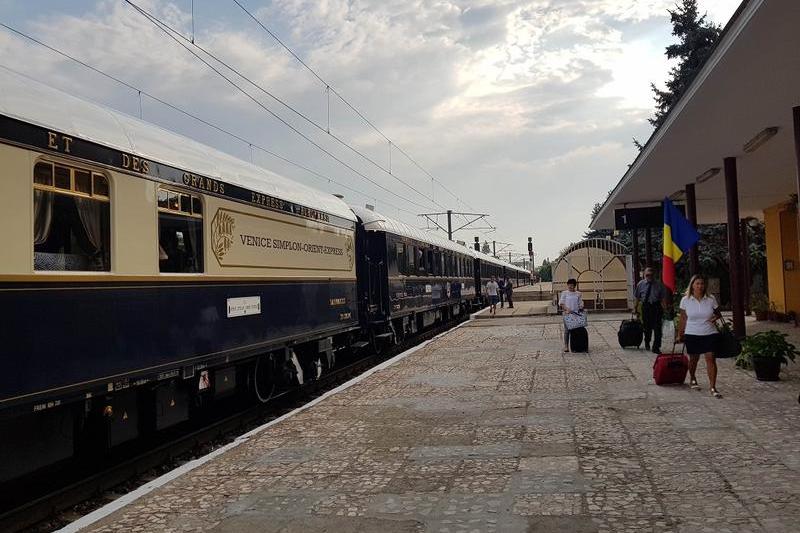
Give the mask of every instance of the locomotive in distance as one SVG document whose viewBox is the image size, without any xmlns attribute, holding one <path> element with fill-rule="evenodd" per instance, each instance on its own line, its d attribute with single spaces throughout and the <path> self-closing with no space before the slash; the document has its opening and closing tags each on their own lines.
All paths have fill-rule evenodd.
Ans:
<svg viewBox="0 0 800 533">
<path fill-rule="evenodd" d="M 92 458 L 137 439 L 202 416 L 215 406 L 248 396 L 265 402 L 277 391 L 309 382 L 366 350 L 379 350 L 483 305 L 483 287 L 491 275 L 508 276 L 515 285 L 530 283 L 530 272 L 366 209 L 349 206 L 341 200 L 135 118 L 77 98 L 0 68 L 0 164 L 8 172 L 0 184 L 0 224 L 10 229 L 0 267 L 0 308 L 4 309 L 3 361 L 13 361 L 0 376 L 0 456 L 0 488 L 33 471 L 44 471 L 74 457 Z"/>
</svg>

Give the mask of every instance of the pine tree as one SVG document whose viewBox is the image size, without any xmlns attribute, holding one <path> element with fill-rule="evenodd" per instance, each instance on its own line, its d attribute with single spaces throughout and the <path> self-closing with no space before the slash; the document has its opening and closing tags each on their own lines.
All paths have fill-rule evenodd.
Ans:
<svg viewBox="0 0 800 533">
<path fill-rule="evenodd" d="M 678 59 L 678 64 L 670 70 L 670 78 L 666 84 L 666 90 L 661 90 L 651 83 L 656 103 L 655 116 L 648 121 L 657 128 L 661 125 L 672 108 L 684 94 L 709 57 L 721 32 L 721 27 L 708 21 L 705 14 L 700 17 L 696 0 L 683 0 L 674 10 L 669 10 L 670 18 L 673 28 L 672 34 L 678 38 L 678 42 L 667 47 L 666 54 L 669 59 Z"/>
</svg>

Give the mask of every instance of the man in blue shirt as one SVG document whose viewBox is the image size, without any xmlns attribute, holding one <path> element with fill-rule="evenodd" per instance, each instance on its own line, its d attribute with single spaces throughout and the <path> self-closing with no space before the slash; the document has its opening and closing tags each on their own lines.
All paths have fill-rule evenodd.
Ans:
<svg viewBox="0 0 800 533">
<path fill-rule="evenodd" d="M 644 272 L 644 279 L 637 284 L 634 295 L 637 301 L 641 303 L 641 315 L 645 340 L 645 348 L 649 350 L 651 346 L 650 342 L 652 337 L 652 351 L 657 354 L 661 352 L 662 330 L 664 313 L 668 300 L 668 292 L 665 286 L 656 278 L 653 268 L 647 267 Z"/>
</svg>

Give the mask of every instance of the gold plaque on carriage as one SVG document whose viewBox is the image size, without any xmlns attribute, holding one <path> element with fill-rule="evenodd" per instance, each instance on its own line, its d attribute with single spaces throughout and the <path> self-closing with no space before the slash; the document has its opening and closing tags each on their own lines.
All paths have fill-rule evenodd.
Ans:
<svg viewBox="0 0 800 533">
<path fill-rule="evenodd" d="M 294 221 L 281 220 L 276 217 L 255 215 L 223 208 L 218 208 L 211 222 L 211 244 L 213 253 L 221 267 L 260 268 L 332 271 L 351 271 L 354 264 L 354 248 L 352 231 L 301 219 Z"/>
</svg>

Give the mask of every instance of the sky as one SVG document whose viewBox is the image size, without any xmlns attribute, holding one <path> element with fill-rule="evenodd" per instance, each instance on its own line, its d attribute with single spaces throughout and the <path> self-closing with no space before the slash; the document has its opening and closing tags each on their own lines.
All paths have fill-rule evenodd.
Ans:
<svg viewBox="0 0 800 533">
<path fill-rule="evenodd" d="M 533 237 L 537 265 L 543 257 L 554 258 L 586 231 L 593 203 L 603 200 L 637 155 L 632 138 L 645 141 L 653 131 L 647 121 L 654 107 L 649 83 L 663 84 L 670 67 L 663 49 L 673 41 L 667 12 L 675 0 L 512 0 L 492 1 L 446 0 L 239 0 L 275 37 L 269 34 L 231 0 L 130 0 L 186 36 L 188 48 L 202 54 L 190 41 L 232 66 L 255 85 L 220 67 L 248 96 L 233 86 L 122 0 L 0 0 L 0 21 L 248 141 L 243 142 L 183 115 L 138 93 L 0 28 L 0 64 L 70 93 L 142 118 L 321 190 L 344 195 L 348 204 L 373 204 L 379 212 L 423 228 L 427 222 L 417 214 L 447 211 L 487 214 L 496 231 L 465 229 L 454 234 L 457 241 L 496 240 L 498 249 L 526 252 L 527 237 Z M 698 0 L 710 19 L 723 26 L 739 6 L 739 0 Z M 454 216 L 454 228 L 466 221 Z M 298 57 L 279 45 L 276 37 Z"/>
</svg>

